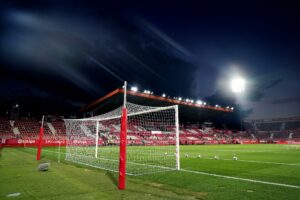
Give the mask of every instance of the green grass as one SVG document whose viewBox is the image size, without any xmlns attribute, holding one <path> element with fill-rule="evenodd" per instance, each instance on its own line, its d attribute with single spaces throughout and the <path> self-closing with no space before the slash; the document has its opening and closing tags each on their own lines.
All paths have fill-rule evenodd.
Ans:
<svg viewBox="0 0 300 200">
<path fill-rule="evenodd" d="M 127 176 L 127 189 L 123 191 L 117 190 L 117 174 L 93 168 L 77 165 L 63 161 L 65 148 L 61 148 L 61 163 L 58 163 L 58 148 L 46 148 L 41 161 L 35 161 L 35 149 L 29 148 L 5 148 L 1 150 L 0 165 L 0 199 L 72 199 L 299 199 L 300 193 L 300 188 L 295 188 L 223 178 L 209 175 L 214 174 L 240 178 L 292 185 L 300 187 L 300 146 L 284 145 L 208 145 L 204 146 L 181 146 L 181 169 L 207 173 L 206 175 L 182 171 L 161 173 L 141 176 Z M 51 162 L 50 171 L 44 172 L 37 172 L 37 165 L 42 162 Z M 7 195 L 18 192 L 22 195 L 15 197 L 7 197 Z M 237 155 L 239 160 L 234 162 L 232 159 L 233 155 Z M 220 160 L 212 159 L 215 155 L 219 156 Z M 196 158 L 200 153 L 203 158 Z"/>
</svg>

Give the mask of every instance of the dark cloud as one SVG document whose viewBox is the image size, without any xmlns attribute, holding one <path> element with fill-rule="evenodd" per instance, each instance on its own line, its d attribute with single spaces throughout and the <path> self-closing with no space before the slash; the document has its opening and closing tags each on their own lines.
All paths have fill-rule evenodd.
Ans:
<svg viewBox="0 0 300 200">
<path fill-rule="evenodd" d="M 246 99 L 253 102 L 257 102 L 262 100 L 265 94 L 263 91 L 255 90 L 251 90 L 253 91 L 248 92 L 248 95 L 247 93 L 245 99 Z"/>
<path fill-rule="evenodd" d="M 254 102 L 258 102 L 261 101 L 268 91 L 269 90 L 277 86 L 284 81 L 280 78 L 274 78 L 272 79 L 265 79 L 261 80 L 248 88 L 247 89 L 244 99 L 250 101 Z"/>
<path fill-rule="evenodd" d="M 300 96 L 296 97 L 290 97 L 274 100 L 270 102 L 273 104 L 284 104 L 289 103 L 300 102 Z"/>
<path fill-rule="evenodd" d="M 1 38 L 1 48 L 3 52 L 3 68 L 6 72 L 6 79 L 20 80 L 25 84 L 14 87 L 20 89 L 12 95 L 2 92 L 2 96 L 12 96 L 16 99 L 26 96 L 39 97 L 40 101 L 44 98 L 48 99 L 49 95 L 60 96 L 57 103 L 73 101 L 78 102 L 89 102 L 122 85 L 125 79 L 132 85 L 135 84 L 152 90 L 156 88 L 156 92 L 166 92 L 170 95 L 189 95 L 190 79 L 196 66 L 189 62 L 191 56 L 189 52 L 157 28 L 145 20 L 134 20 L 117 15 L 104 14 L 103 19 L 95 21 L 96 16 L 78 16 L 68 13 L 63 13 L 59 10 L 54 12 L 50 10 L 45 13 L 8 9 L 3 17 L 7 25 Z M 37 87 L 41 90 L 46 91 L 48 95 L 44 96 L 39 93 L 31 94 L 22 92 L 24 87 L 32 91 Z M 55 106 L 53 97 L 53 105 L 49 101 L 49 106 Z M 71 103 L 77 106 L 81 103 Z"/>
<path fill-rule="evenodd" d="M 264 85 L 263 88 L 265 90 L 272 88 L 276 86 L 282 82 L 284 80 L 280 78 L 277 79 L 271 80 Z"/>
</svg>

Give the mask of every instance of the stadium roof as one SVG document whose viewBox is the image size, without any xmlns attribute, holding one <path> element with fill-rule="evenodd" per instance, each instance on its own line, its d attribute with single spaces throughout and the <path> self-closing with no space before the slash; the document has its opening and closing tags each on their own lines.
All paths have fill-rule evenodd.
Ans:
<svg viewBox="0 0 300 200">
<path fill-rule="evenodd" d="M 223 119 L 234 111 L 229 108 L 225 108 L 207 105 L 201 105 L 194 103 L 182 101 L 176 99 L 172 99 L 168 97 L 157 96 L 152 94 L 148 94 L 129 90 L 127 92 L 127 99 L 129 102 L 141 105 L 154 106 L 162 106 L 179 105 L 179 116 L 181 122 L 191 122 L 212 121 L 216 121 L 213 119 L 219 118 Z M 94 115 L 103 114 L 123 105 L 124 89 L 118 88 L 84 107 L 80 111 L 84 113 L 93 113 Z"/>
</svg>

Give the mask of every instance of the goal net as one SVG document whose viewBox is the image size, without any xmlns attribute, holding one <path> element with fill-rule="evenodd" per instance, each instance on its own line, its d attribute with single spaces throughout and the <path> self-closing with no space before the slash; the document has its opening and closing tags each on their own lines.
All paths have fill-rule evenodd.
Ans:
<svg viewBox="0 0 300 200">
<path fill-rule="evenodd" d="M 127 112 L 127 129 L 126 174 L 131 175 L 141 175 L 168 171 L 173 170 L 179 170 L 179 141 L 178 106 L 160 107 L 152 107 L 133 104 L 126 102 Z M 119 168 L 120 151 L 119 147 L 120 143 L 120 133 L 122 106 L 112 111 L 95 117 L 80 119 L 65 119 L 67 136 L 66 155 L 65 159 L 69 161 L 111 171 L 118 172 Z"/>
</svg>

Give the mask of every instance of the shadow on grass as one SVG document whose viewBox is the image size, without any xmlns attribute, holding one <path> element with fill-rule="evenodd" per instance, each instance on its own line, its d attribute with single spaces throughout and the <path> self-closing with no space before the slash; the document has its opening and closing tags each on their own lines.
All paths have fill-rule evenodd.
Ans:
<svg viewBox="0 0 300 200">
<path fill-rule="evenodd" d="M 111 180 L 116 187 L 118 187 L 118 174 L 116 173 L 114 173 L 107 171 L 106 174 Z"/>
</svg>

